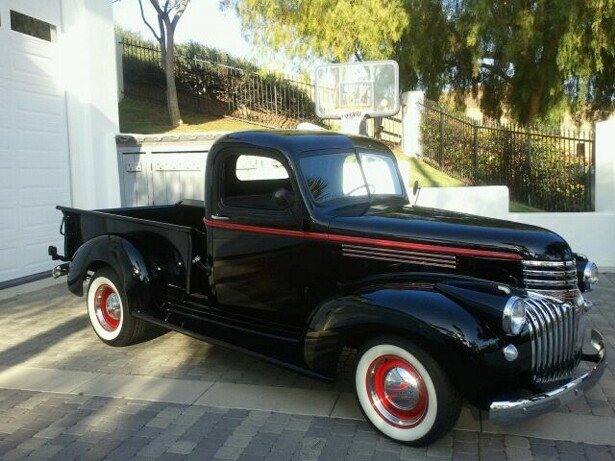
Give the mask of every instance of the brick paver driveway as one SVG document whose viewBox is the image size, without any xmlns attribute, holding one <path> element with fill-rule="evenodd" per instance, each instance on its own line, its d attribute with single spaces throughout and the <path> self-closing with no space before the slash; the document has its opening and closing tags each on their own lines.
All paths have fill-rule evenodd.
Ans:
<svg viewBox="0 0 615 461">
<path fill-rule="evenodd" d="M 542 460 L 546 459 L 577 460 L 613 460 L 615 455 L 615 446 L 596 445 L 466 431 L 455 431 L 449 436 L 426 448 L 419 449 L 406 447 L 379 436 L 364 421 L 283 414 L 271 412 L 175 405 L 93 397 L 73 396 L 12 390 L 0 390 L 0 454 L 3 459 L 54 459 L 65 461 L 76 459 L 94 459 L 237 460 L 305 461 L 312 460 L 335 461 L 451 459 L 466 460 Z"/>
<path fill-rule="evenodd" d="M 197 405 L 172 401 L 144 402 L 145 395 L 124 395 L 127 399 L 80 395 L 79 389 L 34 392 L 28 383 L 37 379 L 36 372 L 28 375 L 30 368 L 62 374 L 87 377 L 96 374 L 138 381 L 148 377 L 177 379 L 173 383 L 203 383 L 203 390 L 210 386 L 249 385 L 265 387 L 280 393 L 297 390 L 319 396 L 335 395 L 331 407 L 352 391 L 350 357 L 340 364 L 340 380 L 333 384 L 324 384 L 236 352 L 209 345 L 176 333 L 170 333 L 149 342 L 125 348 L 110 348 L 98 340 L 89 325 L 82 299 L 72 296 L 62 284 L 0 301 L 0 321 L 3 327 L 0 343 L 0 383 L 4 373 L 16 373 L 23 385 L 5 385 L 14 389 L 0 389 L 0 455 L 6 458 L 41 457 L 61 459 L 143 458 L 241 459 L 420 459 L 425 457 L 502 459 L 506 457 L 517 459 L 613 459 L 615 455 L 606 440 L 615 446 L 615 378 L 612 366 L 608 367 L 600 383 L 588 394 L 560 412 L 559 418 L 576 427 L 565 433 L 547 436 L 557 441 L 527 437 L 526 427 L 499 430 L 526 437 L 494 434 L 477 417 L 477 431 L 456 431 L 449 437 L 425 450 L 410 449 L 388 441 L 376 434 L 363 420 L 330 417 L 332 412 L 302 416 L 291 413 L 292 403 L 275 411 L 253 411 L 204 400 Z M 615 349 L 615 277 L 607 275 L 588 297 L 596 303 L 589 320 L 605 335 L 611 360 Z M 591 441 L 597 427 L 601 430 L 592 445 L 573 443 L 565 440 Z"/>
</svg>

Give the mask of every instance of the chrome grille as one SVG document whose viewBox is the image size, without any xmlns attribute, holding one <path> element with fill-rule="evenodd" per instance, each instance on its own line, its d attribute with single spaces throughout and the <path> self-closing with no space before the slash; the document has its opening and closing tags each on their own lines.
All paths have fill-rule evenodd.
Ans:
<svg viewBox="0 0 615 461">
<path fill-rule="evenodd" d="M 527 317 L 531 340 L 532 362 L 532 370 L 533 380 L 537 383 L 545 383 L 562 379 L 569 377 L 580 362 L 583 337 L 582 308 L 573 303 L 561 302 L 556 299 L 535 294 L 531 294 L 527 301 Z"/>
<path fill-rule="evenodd" d="M 529 291 L 535 292 L 562 300 L 575 300 L 579 295 L 577 273 L 575 261 L 522 261 L 523 267 L 523 281 L 525 288 Z"/>
</svg>

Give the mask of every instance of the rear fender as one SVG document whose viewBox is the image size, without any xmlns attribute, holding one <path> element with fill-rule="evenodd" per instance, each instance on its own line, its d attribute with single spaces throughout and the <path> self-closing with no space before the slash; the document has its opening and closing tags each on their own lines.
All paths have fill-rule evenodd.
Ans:
<svg viewBox="0 0 615 461">
<path fill-rule="evenodd" d="M 70 263 L 67 281 L 69 290 L 79 296 L 83 296 L 83 283 L 89 269 L 101 265 L 108 265 L 117 273 L 122 283 L 131 307 L 137 306 L 144 307 L 149 304 L 150 292 L 150 276 L 144 258 L 134 245 L 125 239 L 115 235 L 104 235 L 92 239 L 83 244 L 75 253 L 73 259 Z"/>
<path fill-rule="evenodd" d="M 310 322 L 304 345 L 304 358 L 310 367 L 327 376 L 334 377 L 340 352 L 344 346 L 358 347 L 367 340 L 380 336 L 395 335 L 408 339 L 431 355 L 449 375 L 457 387 L 465 394 L 471 393 L 474 379 L 485 370 L 479 365 L 484 355 L 497 350 L 501 343 L 488 324 L 468 310 L 463 305 L 431 287 L 419 286 L 414 288 L 410 283 L 369 288 L 326 301 L 318 307 Z"/>
</svg>

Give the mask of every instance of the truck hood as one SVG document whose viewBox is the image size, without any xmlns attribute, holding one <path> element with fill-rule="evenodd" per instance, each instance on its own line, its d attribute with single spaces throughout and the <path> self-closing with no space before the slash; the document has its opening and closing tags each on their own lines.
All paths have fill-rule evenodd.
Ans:
<svg viewBox="0 0 615 461">
<path fill-rule="evenodd" d="M 567 242 L 560 236 L 545 229 L 525 224 L 430 208 L 406 205 L 379 210 L 373 208 L 361 216 L 337 216 L 330 221 L 329 232 L 335 234 L 446 246 L 492 251 L 502 251 L 519 255 L 525 259 L 548 260 L 568 260 L 573 258 L 573 254 Z"/>
</svg>

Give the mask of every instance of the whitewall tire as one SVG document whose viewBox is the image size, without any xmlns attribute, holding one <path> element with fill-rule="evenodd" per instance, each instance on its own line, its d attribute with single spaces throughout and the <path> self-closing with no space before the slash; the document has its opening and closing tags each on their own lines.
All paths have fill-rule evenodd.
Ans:
<svg viewBox="0 0 615 461">
<path fill-rule="evenodd" d="M 358 402 L 367 420 L 379 431 L 390 438 L 403 443 L 418 446 L 424 445 L 440 437 L 450 431 L 458 418 L 460 410 L 460 400 L 456 391 L 440 367 L 430 356 L 414 345 L 399 338 L 381 338 L 368 343 L 358 352 L 355 370 L 355 386 Z"/>
<path fill-rule="evenodd" d="M 123 303 L 119 294 L 119 290 L 116 286 L 113 281 L 102 275 L 92 279 L 91 283 L 88 290 L 87 305 L 88 313 L 92 327 L 100 338 L 107 341 L 111 341 L 117 338 L 121 331 L 125 316 Z"/>
<path fill-rule="evenodd" d="M 124 292 L 124 288 L 117 274 L 111 268 L 105 267 L 96 271 L 91 278 L 87 293 L 86 302 L 89 319 L 93 329 L 100 339 L 107 344 L 113 346 L 124 346 L 136 343 L 144 339 L 147 332 L 152 329 L 145 322 L 131 316 L 128 301 Z"/>
</svg>

